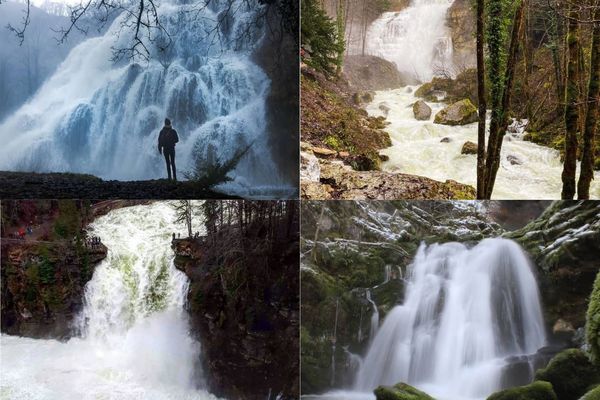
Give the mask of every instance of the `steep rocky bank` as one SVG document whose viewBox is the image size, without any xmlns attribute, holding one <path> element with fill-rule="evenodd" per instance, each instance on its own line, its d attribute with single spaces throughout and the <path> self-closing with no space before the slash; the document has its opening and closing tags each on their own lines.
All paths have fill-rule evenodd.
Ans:
<svg viewBox="0 0 600 400">
<path fill-rule="evenodd" d="M 198 239 L 173 240 L 173 248 L 176 254 L 175 265 L 189 277 L 188 308 L 193 333 L 200 339 L 203 345 L 203 365 L 209 380 L 209 387 L 213 393 L 229 398 L 243 399 L 286 398 L 296 398 L 298 391 L 298 326 L 299 322 L 298 297 L 298 275 L 297 271 L 298 243 L 297 235 L 281 234 L 275 243 L 267 243 L 260 239 L 260 229 L 248 235 L 244 241 L 245 250 L 238 252 L 231 250 L 239 248 L 232 235 L 225 232 Z"/>
<path fill-rule="evenodd" d="M 20 202 L 3 201 L 2 207 L 3 221 L 3 229 L 1 241 L 1 329 L 3 333 L 36 338 L 51 338 L 65 340 L 78 333 L 75 319 L 83 305 L 83 294 L 86 283 L 90 280 L 97 264 L 106 257 L 107 249 L 103 244 L 91 245 L 86 243 L 86 236 L 81 230 L 91 219 L 92 212 L 89 204 L 77 203 L 73 201 L 52 202 Z M 33 234 L 25 236 L 23 240 L 10 237 L 15 223 L 24 226 L 30 222 L 34 225 Z"/>
</svg>

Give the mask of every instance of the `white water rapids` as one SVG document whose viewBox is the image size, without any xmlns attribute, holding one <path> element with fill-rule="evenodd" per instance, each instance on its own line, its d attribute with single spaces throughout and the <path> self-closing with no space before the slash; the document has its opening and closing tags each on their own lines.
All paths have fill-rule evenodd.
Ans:
<svg viewBox="0 0 600 400">
<path fill-rule="evenodd" d="M 115 210 L 96 220 L 92 225 L 93 235 L 99 236 L 108 249 L 107 258 L 98 265 L 91 280 L 85 287 L 85 303 L 79 326 L 83 336 L 65 342 L 33 339 L 5 335 L 1 336 L 1 363 L 0 398 L 15 400 L 79 400 L 83 399 L 140 400 L 201 400 L 214 399 L 213 395 L 196 386 L 202 379 L 198 363 L 201 345 L 189 335 L 189 327 L 183 307 L 187 295 L 188 279 L 173 266 L 174 255 L 170 247 L 172 232 L 184 232 L 184 227 L 174 223 L 175 212 L 169 203 L 155 203 L 147 206 L 137 206 Z"/>
<path fill-rule="evenodd" d="M 385 116 L 390 124 L 386 129 L 392 140 L 392 146 L 380 152 L 390 158 L 381 167 L 386 171 L 418 175 L 441 181 L 452 180 L 476 187 L 476 155 L 463 155 L 460 150 L 466 141 L 477 143 L 477 124 L 452 127 L 433 123 L 434 117 L 447 104 L 439 103 L 427 103 L 432 109 L 430 121 L 419 121 L 415 119 L 412 106 L 418 99 L 413 94 L 418 87 L 410 86 L 404 88 L 377 92 L 372 103 L 366 109 L 372 116 Z M 410 6 L 399 12 L 388 12 L 381 15 L 368 30 L 366 46 L 369 54 L 376 55 L 394 63 L 399 71 L 407 77 L 425 83 L 441 72 L 453 75 L 453 49 L 451 35 L 446 24 L 446 14 L 454 0 L 412 0 Z M 558 151 L 523 140 L 523 129 L 515 134 L 506 134 L 503 144 L 500 165 L 492 199 L 559 199 L 562 187 L 561 175 L 563 166 Z M 600 199 L 600 173 L 596 172 L 590 190 L 591 198 Z"/>
<path fill-rule="evenodd" d="M 165 162 L 157 149 L 157 138 L 165 117 L 169 117 L 181 138 L 176 148 L 179 179 L 185 178 L 183 172 L 192 170 L 197 158 L 203 164 L 228 161 L 237 152 L 252 144 L 251 148 L 231 174 L 233 181 L 222 185 L 221 190 L 245 196 L 287 197 L 295 191 L 280 175 L 273 159 L 267 127 L 266 102 L 271 83 L 264 71 L 251 59 L 265 32 L 260 15 L 262 8 L 255 0 L 209 1 L 205 5 L 166 0 L 158 8 L 161 22 L 171 34 L 172 43 L 166 52 L 161 52 L 156 43 L 143 39 L 150 52 L 150 61 L 141 60 L 112 62 L 113 48 L 127 48 L 132 42 L 132 33 L 121 28 L 126 13 L 118 17 L 104 35 L 86 40 L 74 48 L 64 61 L 30 101 L 0 124 L 0 170 L 89 173 L 105 179 L 140 180 L 166 178 Z M 159 36 L 152 38 L 160 43 L 167 42 Z"/>
</svg>

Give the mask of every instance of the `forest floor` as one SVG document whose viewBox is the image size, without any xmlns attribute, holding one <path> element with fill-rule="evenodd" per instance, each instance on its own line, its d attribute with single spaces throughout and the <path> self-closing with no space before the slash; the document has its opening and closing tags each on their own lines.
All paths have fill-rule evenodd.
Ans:
<svg viewBox="0 0 600 400">
<path fill-rule="evenodd" d="M 100 199 L 221 199 L 236 197 L 203 187 L 192 181 L 182 181 L 174 182 L 163 179 L 159 180 L 135 181 L 106 181 L 91 175 L 67 173 L 39 173 L 0 171 L 0 199 L 70 199 L 77 198 Z"/>
</svg>

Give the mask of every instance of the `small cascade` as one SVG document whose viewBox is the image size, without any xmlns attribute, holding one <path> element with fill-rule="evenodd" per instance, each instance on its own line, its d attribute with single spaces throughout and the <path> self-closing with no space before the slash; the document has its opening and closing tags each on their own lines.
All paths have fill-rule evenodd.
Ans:
<svg viewBox="0 0 600 400">
<path fill-rule="evenodd" d="M 359 326 L 357 336 L 357 340 L 359 343 L 362 342 L 363 337 L 362 328 L 362 324 L 364 312 L 364 308 L 361 306 L 359 322 Z"/>
<path fill-rule="evenodd" d="M 452 75 L 454 72 L 453 57 L 453 48 L 451 34 L 445 22 L 448 9 L 452 4 L 453 0 L 412 0 L 409 7 L 399 12 L 385 12 L 368 28 L 366 39 L 366 52 L 371 55 L 378 56 L 394 63 L 399 71 L 406 77 L 421 82 L 428 82 L 435 76 L 443 73 Z"/>
<path fill-rule="evenodd" d="M 390 281 L 393 277 L 392 276 L 392 269 L 391 265 L 385 265 L 384 274 L 384 283 L 386 283 Z"/>
<path fill-rule="evenodd" d="M 335 318 L 333 335 L 331 339 L 332 343 L 332 347 L 331 368 L 331 386 L 335 386 L 335 355 L 336 351 L 337 333 L 338 316 L 339 306 L 339 299 L 337 299 L 336 302 Z"/>
<path fill-rule="evenodd" d="M 372 299 L 370 290 L 366 290 L 366 297 L 372 306 L 373 313 L 371 317 L 370 332 L 370 339 L 372 342 L 376 336 L 379 326 L 379 312 L 376 304 Z"/>
<path fill-rule="evenodd" d="M 404 302 L 390 311 L 372 344 L 357 377 L 355 389 L 362 392 L 369 392 L 379 385 L 392 385 L 399 382 L 406 382 L 421 388 L 434 397 L 447 398 L 484 398 L 502 386 L 503 370 L 514 357 L 533 355 L 546 344 L 546 339 L 537 284 L 528 259 L 518 244 L 507 239 L 486 239 L 471 249 L 460 243 L 421 245 L 413 262 L 408 268 L 409 275 Z"/>
</svg>

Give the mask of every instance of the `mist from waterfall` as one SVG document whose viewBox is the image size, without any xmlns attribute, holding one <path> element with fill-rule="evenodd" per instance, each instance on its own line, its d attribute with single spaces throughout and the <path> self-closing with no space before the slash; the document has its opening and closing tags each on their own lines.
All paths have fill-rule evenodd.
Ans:
<svg viewBox="0 0 600 400">
<path fill-rule="evenodd" d="M 416 386 L 441 399 L 485 398 L 500 387 L 503 367 L 507 365 L 506 359 L 512 356 L 533 354 L 547 343 L 537 284 L 528 259 L 518 244 L 507 239 L 486 239 L 471 248 L 459 243 L 421 245 L 413 262 L 408 268 L 405 301 L 391 310 L 387 315 L 367 353 L 356 378 L 355 388 L 358 392 L 369 393 L 379 385 L 393 385 L 399 382 L 406 382 Z"/>
<path fill-rule="evenodd" d="M 453 49 L 450 31 L 445 22 L 448 9 L 452 4 L 454 0 L 412 0 L 409 7 L 399 12 L 385 12 L 378 19 L 374 21 L 368 29 L 366 37 L 366 53 L 372 55 L 380 57 L 394 63 L 399 71 L 406 77 L 422 82 L 427 82 L 442 72 L 452 74 L 454 68 L 452 59 Z"/>
<path fill-rule="evenodd" d="M 13 399 L 53 399 L 78 400 L 88 398 L 109 398 L 117 400 L 144 399 L 179 399 L 198 400 L 211 399 L 215 397 L 202 389 L 203 381 L 199 362 L 201 349 L 199 343 L 190 336 L 187 315 L 184 309 L 188 287 L 188 278 L 173 266 L 174 254 L 171 247 L 172 232 L 182 232 L 186 229 L 175 222 L 175 211 L 169 203 L 162 202 L 149 205 L 129 207 L 112 211 L 96 220 L 91 227 L 92 234 L 100 237 L 108 249 L 107 257 L 96 268 L 93 276 L 86 286 L 84 308 L 76 325 L 81 335 L 66 342 L 34 339 L 2 335 L 2 378 L 0 385 L 2 393 Z"/>
<path fill-rule="evenodd" d="M 221 185 L 221 189 L 231 193 L 260 196 L 293 189 L 278 172 L 277 166 L 273 160 L 267 129 L 266 102 L 271 82 L 265 73 L 252 59 L 253 51 L 260 45 L 266 29 L 257 0 L 236 0 L 230 5 L 226 0 L 211 1 L 204 7 L 176 2 L 162 2 L 158 9 L 162 24 L 170 34 L 171 44 L 165 52 L 158 47 L 170 39 L 159 35 L 144 43 L 150 50 L 150 60 L 138 59 L 113 62 L 114 49 L 130 47 L 133 33 L 122 29 L 126 14 L 119 16 L 104 35 L 86 40 L 74 48 L 57 70 L 30 101 L 0 124 L 0 170 L 89 173 L 105 179 L 134 180 L 166 178 L 164 160 L 157 150 L 157 138 L 165 117 L 169 117 L 180 138 L 177 148 L 177 164 L 180 171 L 191 171 L 197 159 L 204 165 L 227 161 L 243 148 L 252 145 L 231 175 L 234 181 Z"/>
</svg>

